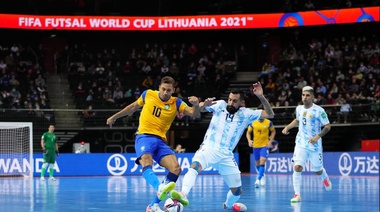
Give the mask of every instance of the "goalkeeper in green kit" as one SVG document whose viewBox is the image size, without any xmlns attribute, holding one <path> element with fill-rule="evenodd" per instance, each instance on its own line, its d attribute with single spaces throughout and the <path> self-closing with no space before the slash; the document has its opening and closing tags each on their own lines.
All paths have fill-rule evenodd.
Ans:
<svg viewBox="0 0 380 212">
<path fill-rule="evenodd" d="M 43 150 L 44 160 L 41 173 L 41 181 L 45 180 L 44 176 L 47 168 L 49 165 L 49 179 L 55 182 L 55 178 L 53 177 L 54 171 L 54 166 L 56 159 L 56 154 L 59 158 L 59 154 L 57 140 L 55 133 L 54 135 L 55 126 L 52 124 L 50 124 L 47 132 L 44 133 L 41 138 L 41 145 Z"/>
</svg>

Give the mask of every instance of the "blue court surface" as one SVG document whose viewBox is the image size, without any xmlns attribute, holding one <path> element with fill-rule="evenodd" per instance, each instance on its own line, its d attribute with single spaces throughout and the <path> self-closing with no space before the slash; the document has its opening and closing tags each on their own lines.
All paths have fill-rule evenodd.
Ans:
<svg viewBox="0 0 380 212">
<path fill-rule="evenodd" d="M 40 211 L 44 212 L 105 211 L 109 212 L 120 211 L 143 212 L 153 198 L 155 194 L 151 186 L 146 183 L 142 176 L 122 176 L 120 177 L 61 177 L 54 181 L 41 182 L 39 178 L 30 179 L 12 178 L 0 178 L 0 211 L 8 212 Z M 304 174 L 301 192 L 303 202 L 293 204 L 289 203 L 293 195 L 292 179 L 291 175 L 267 175 L 266 186 L 257 189 L 253 185 L 256 175 L 242 175 L 244 193 L 239 201 L 247 205 L 248 211 L 271 212 L 283 211 L 300 212 L 346 212 L 350 211 L 379 212 L 379 177 L 344 177 L 330 176 L 333 186 L 332 192 L 325 190 L 319 177 L 315 175 Z M 199 175 L 195 186 L 189 195 L 190 205 L 184 208 L 184 212 L 223 211 L 222 206 L 228 189 L 219 175 Z M 183 177 L 182 175 L 177 183 L 176 189 L 180 188 Z M 158 177 L 162 179 L 163 175 Z"/>
</svg>

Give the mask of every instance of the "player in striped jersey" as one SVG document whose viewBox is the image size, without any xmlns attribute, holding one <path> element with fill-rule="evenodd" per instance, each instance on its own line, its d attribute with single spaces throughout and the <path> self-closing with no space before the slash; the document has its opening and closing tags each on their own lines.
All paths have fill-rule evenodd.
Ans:
<svg viewBox="0 0 380 212">
<path fill-rule="evenodd" d="M 149 90 L 145 90 L 137 100 L 107 119 L 107 124 L 111 127 L 118 118 L 128 115 L 132 115 L 136 111 L 142 107 L 142 109 L 139 120 L 139 124 L 135 140 L 135 148 L 137 156 L 136 163 L 142 166 L 143 176 L 149 184 L 153 186 L 157 192 L 157 196 L 146 209 L 146 212 L 158 212 L 162 211 L 159 207 L 158 203 L 162 200 L 166 198 L 167 194 L 174 188 L 181 170 L 173 150 L 166 144 L 167 139 L 166 134 L 175 118 L 178 112 L 189 116 L 196 117 L 200 115 L 198 98 L 194 96 L 187 98 L 192 105 L 190 108 L 181 98 L 171 96 L 175 92 L 174 85 L 175 81 L 172 77 L 166 76 L 161 79 L 161 83 L 158 91 Z M 166 168 L 169 172 L 161 184 L 152 169 L 153 164 L 153 160 L 160 164 L 161 166 Z"/>
<path fill-rule="evenodd" d="M 301 186 L 302 178 L 301 174 L 307 160 L 308 158 L 316 174 L 321 176 L 321 178 L 325 187 L 328 191 L 333 188 L 326 171 L 323 166 L 323 160 L 322 137 L 330 131 L 331 127 L 329 120 L 325 111 L 323 108 L 313 103 L 314 97 L 314 89 L 310 86 L 305 86 L 302 90 L 302 99 L 303 105 L 296 106 L 296 118 L 281 131 L 285 135 L 289 134 L 289 130 L 298 126 L 298 132 L 296 136 L 293 160 L 294 164 L 293 181 L 293 186 L 295 194 L 291 200 L 291 202 L 300 202 L 301 200 L 300 190 Z"/>
<path fill-rule="evenodd" d="M 264 107 L 264 110 L 253 110 L 242 106 L 244 99 L 244 93 L 240 91 L 232 91 L 229 95 L 227 102 L 223 100 L 214 101 L 214 98 L 209 98 L 199 104 L 201 112 L 212 112 L 213 115 L 203 141 L 200 147 L 193 157 L 191 167 L 185 175 L 183 181 L 181 192 L 173 190 L 170 197 L 179 201 L 186 206 L 190 203 L 186 197 L 195 183 L 196 178 L 201 171 L 207 168 L 212 167 L 218 170 L 223 179 L 230 189 L 227 194 L 227 198 L 223 204 L 223 209 L 240 211 L 242 204 L 237 203 L 242 193 L 242 185 L 239 167 L 234 158 L 233 151 L 238 143 L 247 126 L 255 120 L 262 118 L 272 118 L 274 115 L 269 103 L 264 96 L 260 82 L 253 84 L 253 92 L 259 99 Z"/>
</svg>

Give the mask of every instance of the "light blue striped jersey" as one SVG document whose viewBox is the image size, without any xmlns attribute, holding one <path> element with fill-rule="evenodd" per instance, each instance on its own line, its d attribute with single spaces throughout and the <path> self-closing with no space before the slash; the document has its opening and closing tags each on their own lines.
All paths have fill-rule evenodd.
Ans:
<svg viewBox="0 0 380 212">
<path fill-rule="evenodd" d="M 226 108 L 228 104 L 223 100 L 217 100 L 215 104 L 211 106 L 206 108 L 208 111 L 213 113 L 213 115 L 203 141 L 202 145 L 208 146 L 222 153 L 227 154 L 231 154 L 233 150 L 234 150 L 247 126 L 254 121 L 260 118 L 262 110 L 253 110 L 248 108 L 242 107 L 234 114 L 229 114 Z"/>
<path fill-rule="evenodd" d="M 321 138 L 314 144 L 309 143 L 309 139 L 315 136 L 320 133 L 323 126 L 329 124 L 329 120 L 325 110 L 321 107 L 313 103 L 313 106 L 307 109 L 302 105 L 297 106 L 296 111 L 296 118 L 299 123 L 299 127 L 298 132 L 296 138 L 296 146 L 309 149 L 313 151 L 322 151 L 322 140 Z"/>
</svg>

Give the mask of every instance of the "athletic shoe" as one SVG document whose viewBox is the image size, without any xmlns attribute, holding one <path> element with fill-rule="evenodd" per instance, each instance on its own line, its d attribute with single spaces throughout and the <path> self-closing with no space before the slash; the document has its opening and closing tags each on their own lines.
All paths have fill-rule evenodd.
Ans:
<svg viewBox="0 0 380 212">
<path fill-rule="evenodd" d="M 299 202 L 301 202 L 301 198 L 300 195 L 297 194 L 296 193 L 290 201 L 294 203 Z"/>
<path fill-rule="evenodd" d="M 332 184 L 328 177 L 327 177 L 323 180 L 323 184 L 326 190 L 328 191 L 332 190 Z"/>
<path fill-rule="evenodd" d="M 182 205 L 187 206 L 189 205 L 189 201 L 187 197 L 187 195 L 182 192 L 179 192 L 175 190 L 172 190 L 170 193 L 171 198 L 174 200 L 175 200 L 179 201 Z"/>
<path fill-rule="evenodd" d="M 257 179 L 254 184 L 255 188 L 259 188 L 261 183 L 260 184 L 260 180 Z"/>
<path fill-rule="evenodd" d="M 247 207 L 242 203 L 234 203 L 232 207 L 233 208 L 228 208 L 226 204 L 224 202 L 222 206 L 223 208 L 223 209 L 227 210 L 231 210 L 237 212 L 243 212 L 247 211 Z"/>
<path fill-rule="evenodd" d="M 146 209 L 146 212 L 165 212 L 161 210 L 158 203 L 154 203 L 156 204 L 153 204 L 153 206 L 148 205 Z"/>
<path fill-rule="evenodd" d="M 261 178 L 260 183 L 260 185 L 263 186 L 265 186 L 266 182 L 266 178 L 265 175 Z"/>
<path fill-rule="evenodd" d="M 49 180 L 54 181 L 55 181 L 57 180 L 53 177 L 49 177 Z"/>
<path fill-rule="evenodd" d="M 45 179 L 46 178 L 42 177 L 41 176 L 40 181 L 45 181 Z"/>
<path fill-rule="evenodd" d="M 170 182 L 166 184 L 160 184 L 159 188 L 157 192 L 157 196 L 159 200 L 164 200 L 167 196 L 167 194 L 175 188 L 176 184 L 175 182 Z"/>
</svg>

